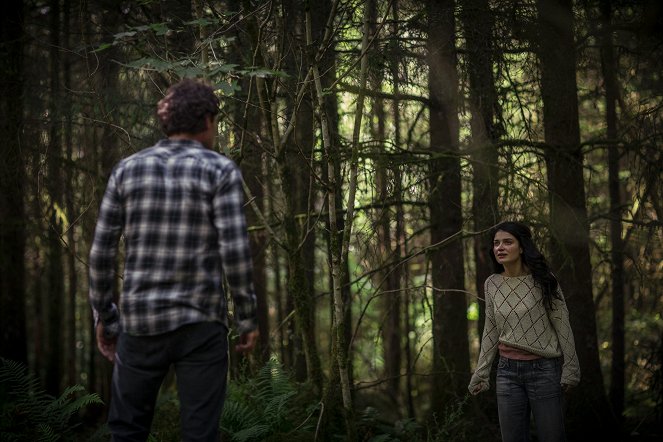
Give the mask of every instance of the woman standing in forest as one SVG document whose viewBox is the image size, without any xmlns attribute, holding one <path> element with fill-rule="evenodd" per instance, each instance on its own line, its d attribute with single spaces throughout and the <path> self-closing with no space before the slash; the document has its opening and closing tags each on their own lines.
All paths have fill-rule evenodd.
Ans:
<svg viewBox="0 0 663 442">
<path fill-rule="evenodd" d="M 520 222 L 502 222 L 490 231 L 493 242 L 489 255 L 493 261 L 495 272 L 485 280 L 485 323 L 477 367 L 470 381 L 469 390 L 474 395 L 489 389 L 490 370 L 495 356 L 499 351 L 496 387 L 499 420 L 503 442 L 529 440 L 530 411 L 533 413 L 539 441 L 565 441 L 563 406 L 563 391 L 578 384 L 581 375 L 567 308 L 559 283 L 551 271 L 544 257 L 533 242 L 530 229 Z"/>
</svg>

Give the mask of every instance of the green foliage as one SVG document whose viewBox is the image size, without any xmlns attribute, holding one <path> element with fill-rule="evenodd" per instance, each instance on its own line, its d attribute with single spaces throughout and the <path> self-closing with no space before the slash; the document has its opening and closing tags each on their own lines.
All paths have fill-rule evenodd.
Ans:
<svg viewBox="0 0 663 442">
<path fill-rule="evenodd" d="M 129 62 L 120 64 L 132 70 L 141 70 L 172 74 L 178 78 L 201 78 L 218 79 L 226 76 L 231 72 L 234 76 L 261 77 L 259 78 L 278 77 L 285 78 L 289 75 L 284 71 L 273 69 L 263 66 L 250 66 L 241 68 L 236 64 L 217 61 L 212 60 L 203 65 L 189 58 L 181 59 L 172 59 L 166 56 L 144 56 Z M 102 42 L 92 51 L 96 53 L 104 51 L 114 46 L 125 48 L 138 44 L 146 39 L 171 36 L 184 30 L 180 28 L 171 28 L 168 23 L 160 22 L 140 26 L 127 27 L 125 31 L 113 34 L 113 42 Z M 201 42 L 201 46 L 216 45 L 225 46 L 231 44 L 236 38 L 216 35 Z M 240 88 L 235 81 L 218 81 L 216 87 L 227 96 L 233 95 Z M 204 27 L 219 25 L 219 20 L 210 18 L 202 18 L 184 23 L 187 28 Z"/>
<path fill-rule="evenodd" d="M 371 442 L 395 442 L 399 441 L 418 442 L 447 442 L 477 440 L 482 438 L 472 440 L 471 421 L 464 413 L 464 409 L 469 400 L 469 395 L 448 405 L 443 416 L 434 416 L 431 425 L 425 428 L 413 419 L 398 420 L 392 423 L 382 419 L 378 410 L 369 406 L 360 414 L 358 425 L 361 440 Z"/>
<path fill-rule="evenodd" d="M 90 404 L 102 404 L 101 399 L 95 394 L 79 394 L 85 389 L 79 385 L 67 387 L 60 397 L 56 398 L 49 395 L 41 388 L 37 379 L 29 373 L 23 364 L 0 357 L 0 441 L 37 441 L 50 442 L 72 440 L 77 424 L 72 422 L 72 417 L 79 411 Z"/>
<path fill-rule="evenodd" d="M 448 405 L 445 409 L 444 415 L 440 417 L 434 415 L 434 424 L 429 430 L 427 441 L 434 442 L 439 442 L 468 441 L 471 433 L 469 426 L 471 423 L 468 419 L 463 419 L 463 409 L 468 402 L 470 397 L 467 393 L 463 399 Z"/>
<path fill-rule="evenodd" d="M 316 425 L 317 405 L 314 400 L 301 392 L 301 387 L 291 379 L 277 360 L 273 358 L 258 372 L 255 378 L 244 378 L 229 384 L 221 424 L 222 431 L 234 442 L 294 440 L 310 440 Z"/>
<path fill-rule="evenodd" d="M 177 442 L 181 441 L 179 403 L 175 390 L 169 391 L 162 391 L 157 400 L 155 415 L 153 420 L 151 433 L 147 442 Z"/>
<path fill-rule="evenodd" d="M 422 427 L 412 419 L 397 420 L 395 423 L 387 422 L 381 418 L 380 413 L 376 408 L 368 407 L 359 414 L 358 428 L 363 440 L 370 442 L 419 441 Z"/>
<path fill-rule="evenodd" d="M 627 369 L 626 374 L 626 401 L 624 415 L 630 419 L 636 419 L 643 416 L 650 417 L 660 414 L 663 409 L 663 348 L 661 344 L 663 335 L 663 320 L 660 313 L 633 309 L 629 313 L 630 320 L 626 324 L 626 337 L 633 337 L 627 341 L 626 352 Z M 605 370 L 609 370 L 610 359 L 604 357 Z M 607 340 L 602 343 L 605 348 L 610 348 Z M 608 357 L 610 352 L 606 352 Z"/>
</svg>

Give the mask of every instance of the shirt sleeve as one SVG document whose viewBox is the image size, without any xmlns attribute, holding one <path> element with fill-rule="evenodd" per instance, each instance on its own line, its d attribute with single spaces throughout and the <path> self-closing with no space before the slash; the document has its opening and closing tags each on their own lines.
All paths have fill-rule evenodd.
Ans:
<svg viewBox="0 0 663 442">
<path fill-rule="evenodd" d="M 471 378 L 468 388 L 471 393 L 477 386 L 481 386 L 480 392 L 490 389 L 490 383 L 489 378 L 493 360 L 497 352 L 499 339 L 499 331 L 495 319 L 493 298 L 489 292 L 488 287 L 488 279 L 484 286 L 485 308 L 485 321 L 477 367 Z"/>
<path fill-rule="evenodd" d="M 233 301 L 235 322 L 238 333 L 242 334 L 257 329 L 256 308 L 256 297 L 253 286 L 253 266 L 243 205 L 244 199 L 241 173 L 235 164 L 232 169 L 224 175 L 222 181 L 213 198 L 214 218 L 214 223 L 218 233 L 218 243 L 223 269 Z"/>
<path fill-rule="evenodd" d="M 581 376 L 579 363 L 576 352 L 573 334 L 570 324 L 568 310 L 561 287 L 558 286 L 557 297 L 553 297 L 552 309 L 549 315 L 551 323 L 557 335 L 563 356 L 563 362 L 561 382 L 563 384 L 574 386 L 578 384 Z"/>
<path fill-rule="evenodd" d="M 123 226 L 123 213 L 115 177 L 113 173 L 109 180 L 100 208 L 89 258 L 89 299 L 96 323 L 101 320 L 104 328 L 104 334 L 110 338 L 118 335 L 120 330 L 119 313 L 116 305 L 113 301 L 113 290 L 115 279 L 115 266 L 119 240 Z"/>
</svg>

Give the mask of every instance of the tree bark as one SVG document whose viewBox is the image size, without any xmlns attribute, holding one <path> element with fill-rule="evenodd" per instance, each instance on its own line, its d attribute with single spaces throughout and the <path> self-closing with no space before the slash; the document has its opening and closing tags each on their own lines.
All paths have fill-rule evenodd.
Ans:
<svg viewBox="0 0 663 442">
<path fill-rule="evenodd" d="M 617 66 L 610 28 L 611 24 L 611 6 L 609 0 L 601 0 L 600 6 L 601 14 L 601 58 L 602 74 L 605 82 L 606 122 L 607 128 L 606 137 L 608 141 L 608 172 L 610 207 L 611 269 L 612 301 L 612 357 L 610 383 L 610 400 L 615 416 L 620 424 L 623 419 L 625 395 L 625 333 L 624 280 L 624 245 L 622 239 L 621 205 L 619 167 L 620 155 L 617 143 L 618 138 L 616 105 L 618 100 L 618 84 L 616 76 Z"/>
<path fill-rule="evenodd" d="M 66 188 L 64 197 L 66 214 L 69 224 L 66 232 L 67 244 L 67 274 L 68 278 L 67 297 L 67 312 L 65 318 L 67 336 L 65 349 L 67 376 L 66 385 L 74 385 L 78 383 L 77 342 L 76 336 L 78 320 L 76 320 L 77 304 L 78 274 L 76 266 L 76 237 L 77 217 L 75 203 L 75 195 L 76 191 L 73 148 L 74 142 L 73 134 L 72 87 L 71 56 L 66 54 L 63 61 L 63 81 L 65 92 L 63 99 L 64 133 L 63 139 L 65 144 L 67 165 L 65 169 L 66 179 L 65 177 Z M 63 33 L 64 47 L 68 49 L 71 47 L 71 35 L 70 31 L 71 19 L 71 9 L 72 5 L 70 0 L 65 0 L 63 4 Z"/>
<path fill-rule="evenodd" d="M 401 339 L 403 335 L 401 324 L 401 268 L 399 264 L 400 248 L 398 244 L 400 228 L 392 232 L 392 221 L 396 220 L 397 227 L 401 226 L 400 219 L 389 204 L 388 205 L 377 210 L 375 222 L 379 254 L 379 259 L 376 265 L 384 269 L 376 273 L 374 280 L 380 297 L 381 321 L 380 326 L 382 337 L 384 368 L 384 375 L 386 379 L 386 393 L 395 410 L 399 410 L 401 377 L 402 353 Z M 388 137 L 386 133 L 387 114 L 383 97 L 377 96 L 372 99 L 372 131 L 372 137 L 378 142 L 375 176 L 375 183 L 378 201 L 391 201 L 399 198 L 399 187 L 395 181 L 401 177 L 390 164 L 386 143 Z M 390 46 L 389 68 L 392 72 L 394 92 L 398 90 L 397 74 L 398 56 L 396 40 L 398 36 L 397 17 L 393 17 L 393 28 L 390 33 L 394 42 Z M 380 68 L 373 68 L 368 71 L 368 76 L 371 90 L 380 91 L 384 78 L 384 70 Z M 378 31 L 377 25 L 378 21 L 376 2 L 368 2 L 370 35 L 375 35 Z M 394 112 L 393 117 L 396 130 L 392 137 L 394 145 L 399 146 L 400 135 L 398 130 L 398 100 L 394 100 L 393 105 Z M 380 57 L 380 49 L 374 45 L 370 51 L 370 57 Z M 392 16 L 397 14 L 397 1 L 392 6 Z M 394 184 L 390 192 L 389 182 Z"/>
<path fill-rule="evenodd" d="M 320 84 L 324 91 L 330 90 L 336 79 L 336 58 L 335 47 L 332 34 L 334 23 L 329 21 L 336 12 L 339 2 L 335 0 L 326 0 L 322 2 L 316 2 L 316 7 L 311 10 L 311 18 L 314 46 L 318 48 L 320 56 L 318 65 L 321 73 Z M 341 274 L 341 300 L 346 307 L 343 312 L 342 329 L 345 341 L 348 345 L 347 352 L 347 367 L 349 382 L 352 386 L 354 376 L 352 339 L 353 333 L 350 278 L 348 248 L 342 249 L 344 242 L 343 237 L 346 233 L 346 221 L 348 208 L 344 209 L 343 204 L 347 189 L 341 184 L 335 187 L 335 207 L 337 230 L 340 238 L 336 240 L 336 245 L 340 248 L 342 269 Z M 336 176 L 332 178 L 338 183 L 342 183 L 342 171 L 343 163 L 341 152 L 343 144 L 339 131 L 339 102 L 336 94 L 326 93 L 322 98 L 323 111 L 326 119 L 328 134 L 328 140 L 330 151 L 337 153 L 325 160 L 331 160 Z M 330 168 L 323 162 L 321 168 L 322 181 L 328 184 Z M 332 242 L 331 234 L 327 233 L 328 254 L 330 258 L 336 252 L 332 250 Z M 330 216 L 325 219 L 327 232 L 331 232 Z M 333 276 L 330 271 L 329 280 L 330 291 L 333 292 Z M 334 315 L 334 301 L 332 296 L 330 304 L 331 314 Z M 339 341 L 332 339 L 332 354 L 336 352 L 334 346 Z M 338 370 L 338 364 L 332 363 L 332 370 Z M 330 379 L 328 385 L 333 388 L 333 384 Z"/>
<path fill-rule="evenodd" d="M 430 149 L 433 155 L 430 164 L 430 191 L 429 204 L 431 228 L 431 242 L 434 246 L 462 230 L 460 161 L 459 154 L 458 81 L 456 66 L 454 0 L 428 3 L 429 31 L 427 45 L 428 52 L 430 107 Z M 434 345 L 433 364 L 434 370 L 432 411 L 441 419 L 450 400 L 461 398 L 465 395 L 470 372 L 466 309 L 467 305 L 465 295 L 447 290 L 464 290 L 464 265 L 462 244 L 458 239 L 444 245 L 433 247 L 430 253 L 433 290 L 433 339 Z"/>
<path fill-rule="evenodd" d="M 24 3 L 20 0 L 13 0 L 6 4 L 0 19 L 0 54 L 3 61 L 0 65 L 0 132 L 3 141 L 0 145 L 0 235 L 0 349 L 0 356 L 27 364 L 27 338 L 25 308 L 25 262 L 24 258 L 26 236 L 25 227 L 24 182 L 25 167 L 21 141 L 23 126 L 23 107 L 22 98 L 24 89 L 23 78 L 24 13 Z"/>
<path fill-rule="evenodd" d="M 356 433 L 353 412 L 353 403 L 350 379 L 346 318 L 349 304 L 343 296 L 343 282 L 347 276 L 348 249 L 353 222 L 353 215 L 357 178 L 358 143 L 363 113 L 363 105 L 365 96 L 362 92 L 358 95 L 353 130 L 351 158 L 349 168 L 350 180 L 348 186 L 347 210 L 344 219 L 343 227 L 339 228 L 336 210 L 337 206 L 337 194 L 342 185 L 337 179 L 339 173 L 335 159 L 340 153 L 332 143 L 328 117 L 324 99 L 324 92 L 321 78 L 320 59 L 325 50 L 323 44 L 310 65 L 315 86 L 316 108 L 321 124 L 321 129 L 328 172 L 328 208 L 329 214 L 331 261 L 331 272 L 333 284 L 333 294 L 332 336 L 333 342 L 332 361 L 338 368 L 342 401 L 345 417 L 346 434 L 349 440 L 354 440 Z M 360 80 L 361 90 L 366 87 L 368 36 L 368 12 L 370 8 L 364 10 L 364 23 L 362 33 Z M 306 5 L 307 47 L 313 44 L 310 1 Z M 330 41 L 331 33 L 329 26 L 330 20 L 325 28 L 325 38 L 321 41 Z M 336 9 L 336 1 L 334 1 L 330 14 L 330 19 L 334 17 Z"/>
<path fill-rule="evenodd" d="M 297 94 L 300 87 L 308 88 L 309 86 L 298 86 L 308 74 L 308 66 L 304 49 L 306 44 L 305 27 L 304 4 L 302 0 L 284 1 L 283 28 L 285 36 L 282 51 L 286 56 L 285 69 L 290 75 L 290 79 L 286 81 L 287 99 L 286 109 L 288 115 L 293 115 L 295 126 L 291 136 L 286 141 L 283 161 L 288 163 L 288 174 L 292 174 L 292 188 L 288 192 L 294 192 L 292 204 L 294 212 L 292 216 L 297 216 L 297 244 L 292 244 L 301 256 L 302 273 L 305 286 L 304 290 L 312 305 L 306 327 L 310 329 L 306 331 L 315 337 L 317 329 L 315 318 L 316 304 L 314 296 L 315 241 L 316 237 L 313 218 L 316 187 L 313 182 L 312 170 L 316 167 L 313 156 L 314 136 L 313 104 L 309 93 L 304 94 L 299 101 Z"/>
<path fill-rule="evenodd" d="M 246 216 L 248 226 L 257 226 L 262 224 L 262 220 L 255 211 L 264 212 L 264 171 L 263 163 L 265 154 L 264 149 L 255 139 L 269 131 L 265 128 L 268 124 L 258 110 L 257 87 L 253 79 L 243 77 L 240 81 L 241 89 L 231 102 L 230 108 L 235 124 L 233 157 L 240 166 L 253 209 L 247 207 Z M 268 232 L 264 229 L 250 230 L 250 242 L 254 271 L 254 285 L 257 301 L 257 317 L 260 334 L 258 350 L 262 361 L 266 362 L 270 358 L 269 320 L 266 283 L 266 260 Z M 247 17 L 240 15 L 244 20 L 238 19 L 234 32 L 236 39 L 235 44 L 230 49 L 229 57 L 231 62 L 243 66 L 254 66 L 258 63 L 262 63 L 262 59 L 257 60 L 252 57 L 257 53 L 253 48 L 261 44 L 259 32 L 255 17 Z M 232 11 L 242 11 L 244 1 L 230 1 L 229 6 Z M 256 138 L 248 137 L 247 133 L 257 134 Z M 231 146 L 220 146 L 225 150 Z M 236 365 L 237 357 L 232 364 Z"/>
<path fill-rule="evenodd" d="M 60 89 L 60 69 L 61 65 L 60 54 L 60 0 L 52 0 L 50 12 L 50 93 L 48 109 L 49 113 L 49 130 L 47 160 L 47 190 L 50 198 L 47 214 L 49 218 L 48 224 L 47 285 L 45 298 L 48 318 L 48 338 L 46 376 L 46 390 L 54 396 L 58 396 L 63 376 L 63 329 L 62 325 L 64 310 L 62 306 L 65 299 L 63 252 L 61 244 L 62 227 L 63 221 L 61 214 L 63 210 L 62 197 L 62 117 Z"/>
<path fill-rule="evenodd" d="M 123 89 L 119 88 L 120 66 L 113 60 L 122 60 L 122 53 L 118 47 L 111 47 L 88 59 L 88 71 L 91 82 L 90 88 L 94 91 L 96 102 L 92 102 L 88 111 L 93 117 L 96 124 L 92 127 L 91 140 L 87 140 L 90 147 L 90 169 L 95 171 L 95 209 L 99 207 L 112 168 L 120 158 L 118 146 L 119 139 L 116 127 Z M 87 310 L 90 327 L 86 330 L 89 334 L 89 363 L 88 372 L 92 391 L 97 392 L 106 403 L 110 400 L 110 388 L 112 367 L 101 355 L 96 347 L 96 339 L 91 310 Z M 101 38 L 111 38 L 119 29 L 121 21 L 119 6 L 114 0 L 101 0 L 98 5 L 88 5 L 88 14 L 99 14 L 101 18 Z M 84 226 L 86 237 L 91 238 L 93 234 L 96 216 L 96 212 L 94 217 L 88 218 L 91 222 Z M 92 38 L 98 30 L 85 23 L 87 30 L 84 37 Z M 116 278 L 114 297 L 115 303 L 119 301 L 120 280 Z M 119 272 L 120 264 L 117 262 L 115 269 Z M 99 44 L 99 41 L 90 41 L 89 44 Z"/>
<path fill-rule="evenodd" d="M 475 271 L 475 283 L 479 316 L 477 323 L 477 336 L 481 339 L 485 322 L 485 305 L 484 282 L 493 271 L 492 265 L 488 252 L 488 248 L 492 242 L 488 230 L 500 220 L 498 204 L 498 154 L 496 145 L 502 135 L 503 130 L 495 120 L 501 110 L 498 103 L 493 70 L 495 55 L 494 21 L 488 0 L 464 0 L 462 4 L 461 17 L 463 22 L 466 45 L 466 66 L 469 78 L 469 100 L 471 115 L 470 121 L 472 134 L 471 146 L 472 184 L 472 214 L 474 221 L 475 236 L 473 240 Z M 492 389 L 483 394 L 490 396 L 477 402 L 486 416 L 492 419 L 497 417 L 495 390 Z M 491 370 L 491 374 L 494 380 L 496 370 Z"/>
<path fill-rule="evenodd" d="M 570 321 L 576 341 L 576 348 L 582 373 L 582 382 L 574 389 L 570 399 L 568 429 L 569 435 L 578 436 L 591 432 L 594 438 L 614 431 L 614 422 L 604 390 L 604 383 L 599 362 L 594 301 L 592 297 L 592 273 L 589 249 L 589 234 L 583 176 L 583 155 L 580 145 L 572 7 L 571 0 L 538 0 L 539 28 L 539 57 L 541 65 L 541 87 L 545 136 L 547 176 L 550 196 L 550 206 L 552 263 L 564 291 L 570 314 Z"/>
<path fill-rule="evenodd" d="M 387 325 L 388 327 L 389 355 L 388 374 L 391 380 L 390 388 L 398 404 L 400 400 L 401 370 L 403 355 L 402 339 L 404 335 L 402 323 L 403 309 L 403 295 L 402 288 L 403 266 L 399 261 L 404 254 L 403 245 L 405 239 L 404 230 L 404 216 L 402 204 L 397 204 L 402 198 L 402 177 L 399 165 L 392 167 L 394 188 L 393 197 L 395 203 L 395 229 L 394 233 L 395 241 L 392 261 L 398 264 L 393 267 L 389 275 L 390 283 L 390 305 Z M 398 98 L 400 91 L 399 68 L 401 57 L 398 38 L 400 34 L 399 25 L 399 5 L 398 0 L 394 0 L 392 4 L 392 22 L 389 65 L 391 73 L 394 96 Z M 394 127 L 393 142 L 397 149 L 401 149 L 400 112 L 400 100 L 396 98 L 392 102 L 393 123 Z"/>
<path fill-rule="evenodd" d="M 502 134 L 502 128 L 494 121 L 499 108 L 493 73 L 493 64 L 495 49 L 492 43 L 494 39 L 493 31 L 494 27 L 493 17 L 487 0 L 463 0 L 462 15 L 465 33 L 469 82 L 472 138 L 471 145 L 471 157 L 473 173 L 473 188 L 472 211 L 475 232 L 484 232 L 499 221 L 500 217 L 497 205 L 498 197 L 498 172 L 497 168 L 498 156 L 496 144 Z M 475 235 L 474 244 L 476 274 L 475 283 L 478 296 L 483 300 L 483 286 L 486 279 L 493 271 L 487 250 L 492 239 L 486 233 Z M 485 317 L 484 304 L 480 303 L 480 318 L 477 330 L 480 337 L 482 333 Z"/>
</svg>

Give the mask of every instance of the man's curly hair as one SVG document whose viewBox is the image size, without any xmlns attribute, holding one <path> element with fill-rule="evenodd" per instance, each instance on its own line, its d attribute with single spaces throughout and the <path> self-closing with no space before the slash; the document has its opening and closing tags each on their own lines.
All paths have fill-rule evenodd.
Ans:
<svg viewBox="0 0 663 442">
<path fill-rule="evenodd" d="M 168 89 L 165 97 L 158 102 L 157 109 L 157 114 L 164 132 L 168 136 L 179 133 L 198 134 L 206 129 L 205 116 L 215 117 L 219 112 L 219 101 L 210 85 L 193 79 L 185 79 L 173 85 Z"/>
</svg>

